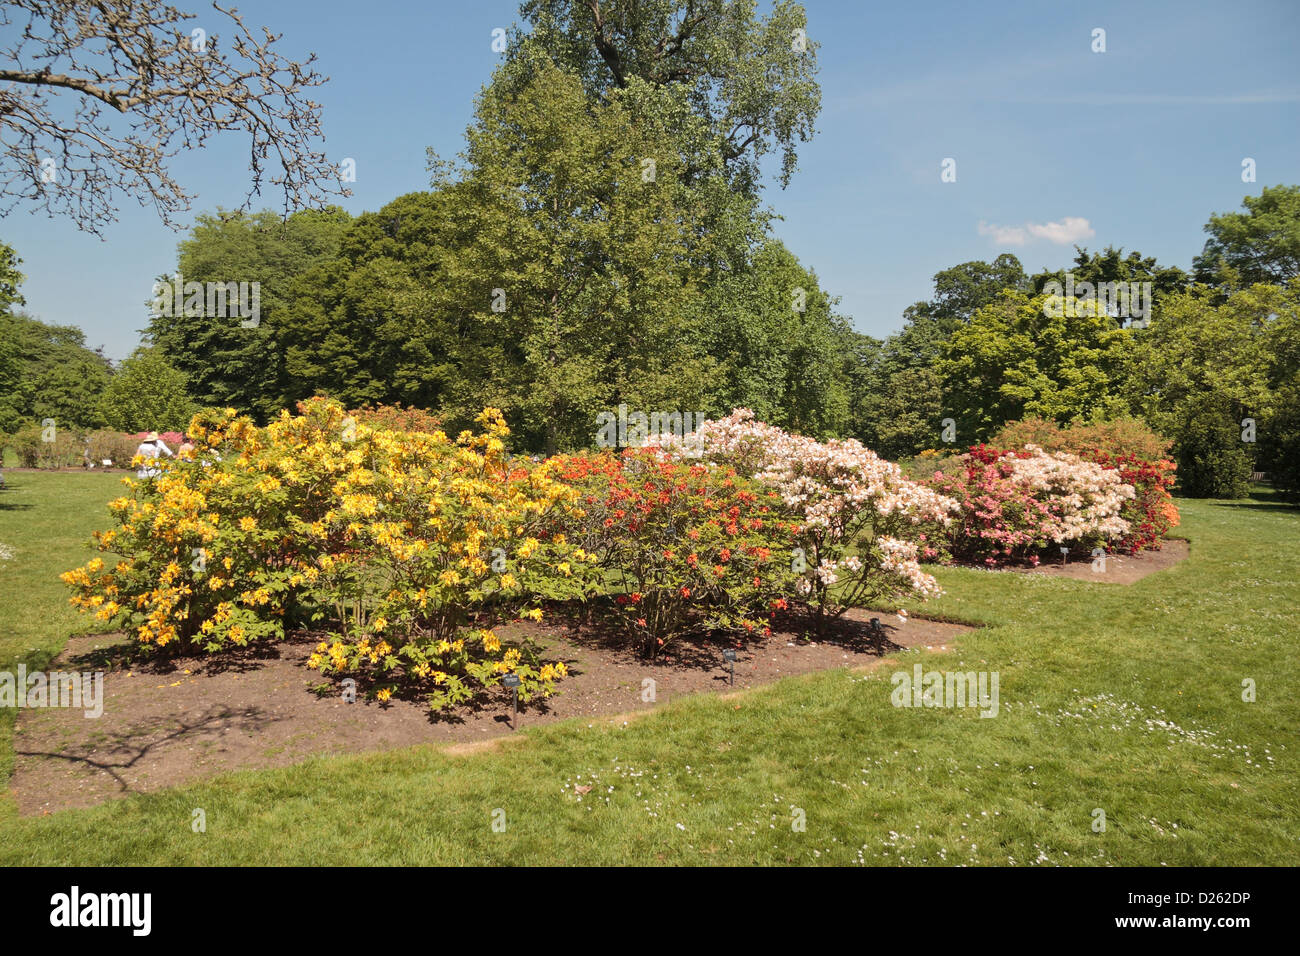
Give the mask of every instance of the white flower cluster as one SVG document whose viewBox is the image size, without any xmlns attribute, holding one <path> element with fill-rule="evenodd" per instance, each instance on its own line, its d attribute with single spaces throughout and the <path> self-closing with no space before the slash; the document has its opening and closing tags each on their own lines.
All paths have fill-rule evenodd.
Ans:
<svg viewBox="0 0 1300 956">
<path fill-rule="evenodd" d="M 1048 453 L 1036 445 L 1026 445 L 1024 449 L 1032 454 L 1029 458 L 1006 456 L 1002 460 L 1010 464 L 1016 475 L 1036 495 L 1047 495 L 1057 504 L 1059 519 L 1053 541 L 1059 543 L 1097 538 L 1120 538 L 1129 531 L 1129 523 L 1119 516 L 1124 502 L 1135 497 L 1133 485 L 1123 483 L 1119 472 L 1063 452 Z"/>
<path fill-rule="evenodd" d="M 776 489 L 801 524 L 797 535 L 813 566 L 812 576 L 801 581 L 798 588 L 806 595 L 815 588 L 821 595 L 848 575 L 846 599 L 874 599 L 911 591 L 922 597 L 939 593 L 936 581 L 919 567 L 916 544 L 905 539 L 909 529 L 925 522 L 947 525 L 960 506 L 954 501 L 906 478 L 898 465 L 884 460 L 856 440 L 817 441 L 756 420 L 749 409 L 737 409 L 724 419 L 704 421 L 691 436 L 661 443 L 665 453 L 729 465 Z"/>
</svg>

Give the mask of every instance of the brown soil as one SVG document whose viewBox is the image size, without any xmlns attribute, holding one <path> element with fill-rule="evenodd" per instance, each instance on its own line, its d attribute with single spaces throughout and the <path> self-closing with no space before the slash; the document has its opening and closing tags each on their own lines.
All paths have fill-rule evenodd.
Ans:
<svg viewBox="0 0 1300 956">
<path fill-rule="evenodd" d="M 318 693 L 325 680 L 304 665 L 318 638 L 303 634 L 275 648 L 238 657 L 176 659 L 169 662 L 130 663 L 125 638 L 100 635 L 71 638 L 57 665 L 60 669 L 105 673 L 103 716 L 88 720 L 79 709 L 23 709 L 18 712 L 12 790 L 21 814 L 40 814 L 186 783 L 234 769 L 285 766 L 314 754 L 373 751 L 424 743 L 447 744 L 449 753 L 471 752 L 511 733 L 509 692 L 498 689 L 445 715 L 432 715 L 420 699 L 345 703 L 336 685 Z M 788 676 L 841 667 L 875 666 L 889 652 L 917 646 L 944 647 L 969 627 L 853 610 L 823 641 L 803 640 L 797 625 L 737 650 L 734 687 L 721 653 L 725 643 L 703 639 L 676 642 L 654 663 L 644 661 L 606 634 L 569 623 L 514 625 L 496 630 L 504 638 L 529 637 L 544 647 L 544 659 L 565 661 L 572 673 L 549 700 L 521 704 L 520 727 L 579 717 L 626 718 L 689 694 L 729 692 L 772 682 Z M 884 624 L 885 643 L 878 651 L 866 623 L 874 615 Z M 644 679 L 654 679 L 655 702 L 642 701 Z"/>
<path fill-rule="evenodd" d="M 1186 559 L 1189 554 L 1189 542 L 1183 539 L 1167 539 L 1159 550 L 1146 550 L 1132 556 L 1107 554 L 1104 565 L 1105 571 L 1094 570 L 1092 558 L 1086 554 L 1071 555 L 1068 563 L 1063 565 L 1058 561 L 1040 564 L 1037 568 L 1019 567 L 1009 569 L 1017 572 L 1042 574 L 1105 583 L 1131 584 L 1151 574 L 1168 569 Z"/>
</svg>

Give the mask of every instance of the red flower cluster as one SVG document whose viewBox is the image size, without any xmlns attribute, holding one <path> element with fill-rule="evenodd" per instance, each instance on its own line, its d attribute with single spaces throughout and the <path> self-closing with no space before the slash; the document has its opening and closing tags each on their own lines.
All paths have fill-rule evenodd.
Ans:
<svg viewBox="0 0 1300 956">
<path fill-rule="evenodd" d="M 556 460 L 557 474 L 578 486 L 584 513 L 564 530 L 568 537 L 594 554 L 619 577 L 623 593 L 614 600 L 628 627 L 650 655 L 689 627 L 755 629 L 775 596 L 791 585 L 783 563 L 771 561 L 772 554 L 788 552 L 794 544 L 789 532 L 762 517 L 783 505 L 779 495 L 726 468 L 708 468 L 667 458 L 653 450 L 629 449 L 620 454 L 576 455 Z"/>
<path fill-rule="evenodd" d="M 1135 498 L 1125 504 L 1120 516 L 1130 523 L 1130 532 L 1113 545 L 1125 554 L 1135 554 L 1144 549 L 1158 549 L 1165 534 L 1181 521 L 1170 492 L 1175 482 L 1176 463 L 1168 459 L 1150 460 L 1144 459 L 1135 454 L 1118 455 L 1099 449 L 1092 449 L 1080 455 L 1085 459 L 1119 471 L 1123 481 L 1135 488 Z"/>
</svg>

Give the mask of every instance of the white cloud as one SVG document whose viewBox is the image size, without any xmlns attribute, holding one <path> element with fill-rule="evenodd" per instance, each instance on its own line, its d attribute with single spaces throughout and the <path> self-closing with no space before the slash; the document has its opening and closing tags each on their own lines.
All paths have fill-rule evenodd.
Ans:
<svg viewBox="0 0 1300 956">
<path fill-rule="evenodd" d="M 1060 221 L 1041 224 L 1026 224 L 1030 234 L 1037 238 L 1042 238 L 1057 244 L 1070 244 L 1082 239 L 1090 238 L 1096 235 L 1087 218 L 1077 217 L 1066 217 Z"/>
<path fill-rule="evenodd" d="M 978 225 L 978 231 L 980 235 L 992 236 L 998 245 L 1024 245 L 1027 240 L 1027 233 L 1024 227 L 990 225 L 982 221 Z"/>
<path fill-rule="evenodd" d="M 1024 245 L 1031 239 L 1044 239 L 1055 244 L 1066 245 L 1095 236 L 1095 231 L 1085 217 L 1066 217 L 1057 222 L 1037 223 L 1027 222 L 1020 226 L 1004 226 L 987 223 L 981 220 L 977 228 L 980 235 L 992 237 L 997 244 L 1019 246 Z"/>
</svg>

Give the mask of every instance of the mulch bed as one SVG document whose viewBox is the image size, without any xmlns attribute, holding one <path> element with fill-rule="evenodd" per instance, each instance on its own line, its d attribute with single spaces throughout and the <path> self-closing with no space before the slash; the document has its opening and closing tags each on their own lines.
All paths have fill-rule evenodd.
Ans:
<svg viewBox="0 0 1300 956">
<path fill-rule="evenodd" d="M 20 709 L 15 732 L 15 762 L 11 785 L 20 813 L 30 815 L 93 805 L 112 798 L 184 784 L 235 769 L 286 766 L 316 754 L 376 751 L 418 744 L 447 744 L 460 751 L 511 733 L 509 692 L 497 689 L 447 714 L 432 714 L 419 699 L 345 703 L 336 687 L 323 695 L 316 691 L 325 681 L 304 665 L 319 637 L 303 633 L 278 646 L 237 656 L 181 658 L 165 662 L 131 662 L 129 641 L 117 634 L 73 637 L 51 670 L 105 671 L 103 716 L 88 720 L 79 709 Z M 657 662 L 645 662 L 606 632 L 561 619 L 541 624 L 516 624 L 496 630 L 503 638 L 527 636 L 543 646 L 545 659 L 565 661 L 571 672 L 551 699 L 521 705 L 520 727 L 574 718 L 604 718 L 648 710 L 689 694 L 728 692 L 770 683 L 785 677 L 834 668 L 872 666 L 902 648 L 946 646 L 970 627 L 913 618 L 904 624 L 892 615 L 852 610 L 821 640 L 806 640 L 797 621 L 737 650 L 734 687 L 721 654 L 727 643 L 703 637 L 675 641 Z M 868 622 L 874 615 L 884 626 L 885 644 L 877 650 Z M 655 680 L 655 702 L 642 701 L 643 679 Z"/>
<path fill-rule="evenodd" d="M 1052 556 L 1037 567 L 1013 567 L 1006 570 L 1024 573 L 1033 573 L 1103 583 L 1131 584 L 1154 573 L 1168 569 L 1189 557 L 1189 542 L 1183 539 L 1167 539 L 1159 550 L 1146 550 L 1132 556 L 1107 554 L 1103 571 L 1094 569 L 1092 558 L 1086 554 L 1071 554 L 1068 563 L 1062 564 L 1057 556 Z"/>
</svg>

